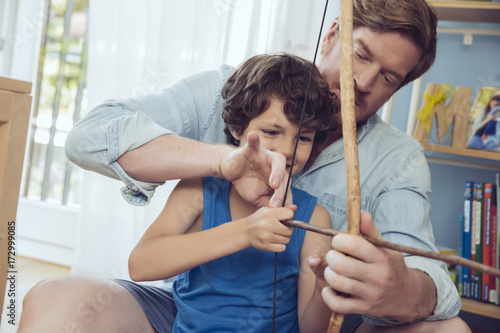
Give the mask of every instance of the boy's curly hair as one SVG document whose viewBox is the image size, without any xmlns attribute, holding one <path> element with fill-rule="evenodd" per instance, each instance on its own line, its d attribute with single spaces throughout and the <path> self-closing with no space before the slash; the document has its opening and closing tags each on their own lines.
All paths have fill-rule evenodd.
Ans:
<svg viewBox="0 0 500 333">
<path fill-rule="evenodd" d="M 257 55 L 248 59 L 231 74 L 222 90 L 222 97 L 224 101 L 222 116 L 227 126 L 225 132 L 228 137 L 228 142 L 238 146 L 238 141 L 233 138 L 229 130 L 234 130 L 241 134 L 247 127 L 251 120 L 267 110 L 272 98 L 284 100 L 284 113 L 291 122 L 299 123 L 311 70 L 312 63 L 297 56 L 282 53 L 273 55 Z M 313 74 L 307 103 L 302 125 L 304 127 L 316 130 L 315 142 L 321 143 L 327 139 L 329 131 L 335 130 L 338 126 L 337 114 L 340 106 L 333 100 L 337 97 L 329 91 L 328 85 L 324 81 L 315 67 Z"/>
</svg>

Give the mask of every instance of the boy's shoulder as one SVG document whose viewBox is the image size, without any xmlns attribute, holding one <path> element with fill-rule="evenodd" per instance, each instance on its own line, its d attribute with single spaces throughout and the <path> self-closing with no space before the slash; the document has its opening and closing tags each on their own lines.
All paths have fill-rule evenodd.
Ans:
<svg viewBox="0 0 500 333">
<path fill-rule="evenodd" d="M 317 197 L 314 196 L 303 190 L 296 188 L 292 186 L 291 188 L 293 199 L 293 203 L 296 205 L 306 200 L 309 201 L 314 201 L 315 205 L 317 201 Z"/>
</svg>

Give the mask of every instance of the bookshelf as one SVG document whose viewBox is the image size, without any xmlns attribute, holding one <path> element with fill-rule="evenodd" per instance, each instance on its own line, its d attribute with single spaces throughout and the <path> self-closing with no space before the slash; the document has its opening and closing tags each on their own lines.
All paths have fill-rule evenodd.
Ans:
<svg viewBox="0 0 500 333">
<path fill-rule="evenodd" d="M 484 23 L 500 23 L 500 2 L 484 1 L 460 1 L 438 0 L 428 0 L 428 3 L 435 9 L 438 20 L 443 21 L 469 22 Z M 427 151 L 471 157 L 489 160 L 500 161 L 500 152 L 460 148 L 424 143 L 422 143 L 423 148 Z"/>
<path fill-rule="evenodd" d="M 429 4 L 434 7 L 438 18 L 438 20 L 449 21 L 470 22 L 493 23 L 500 23 L 500 3 L 488 1 L 428 1 Z"/>
<path fill-rule="evenodd" d="M 445 21 L 487 23 L 500 23 L 500 2 L 482 1 L 434 1 L 428 0 L 429 4 L 434 7 L 438 20 Z M 469 157 L 489 161 L 494 164 L 494 168 L 500 169 L 500 152 L 453 147 L 426 143 L 421 143 L 424 149 L 429 152 L 434 152 L 449 156 Z M 500 306 L 467 298 L 462 298 L 462 311 L 476 314 L 497 319 L 500 319 Z M 412 94 L 412 105 L 420 98 L 420 87 L 414 87 Z M 409 122 L 407 129 L 407 133 L 413 133 L 413 124 Z M 410 105 L 410 117 L 414 117 L 415 113 L 414 106 Z M 477 162 L 478 167 L 483 162 Z M 421 78 L 420 82 L 416 83 L 421 85 Z"/>
<path fill-rule="evenodd" d="M 467 298 L 462 298 L 462 311 L 463 311 L 488 317 L 498 319 L 500 319 L 500 306 L 492 304 L 482 302 Z"/>
<path fill-rule="evenodd" d="M 493 151 L 483 150 L 464 148 L 459 148 L 441 145 L 426 143 L 421 143 L 423 148 L 428 151 L 438 152 L 441 153 L 457 155 L 462 156 L 472 157 L 490 160 L 496 160 L 500 161 L 500 151 Z"/>
</svg>

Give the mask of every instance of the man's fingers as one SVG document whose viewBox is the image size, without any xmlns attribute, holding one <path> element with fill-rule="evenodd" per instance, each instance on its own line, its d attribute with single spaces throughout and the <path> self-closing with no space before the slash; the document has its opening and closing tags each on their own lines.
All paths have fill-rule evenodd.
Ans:
<svg viewBox="0 0 500 333">
<path fill-rule="evenodd" d="M 365 286 L 362 282 L 357 280 L 354 278 L 350 278 L 346 276 L 341 273 L 338 273 L 334 270 L 329 267 L 324 270 L 324 278 L 328 283 L 335 291 L 357 296 L 366 294 L 367 292 Z"/>
<path fill-rule="evenodd" d="M 321 255 L 317 253 L 312 253 L 308 258 L 308 262 L 311 269 L 315 274 L 315 275 L 320 277 L 324 277 L 324 272 L 327 267 L 327 263 L 324 256 Z"/>
<path fill-rule="evenodd" d="M 328 268 L 343 276 L 362 281 L 366 278 L 364 275 L 370 272 L 366 272 L 366 263 L 363 262 L 350 256 L 346 256 L 346 255 L 340 252 L 333 250 L 329 250 L 326 255 L 325 258 Z"/>
<path fill-rule="evenodd" d="M 339 313 L 363 313 L 363 310 L 361 308 L 361 303 L 358 299 L 347 297 L 341 294 L 337 293 L 330 287 L 326 287 L 322 289 L 322 297 L 325 302 L 330 309 L 334 312 Z"/>
<path fill-rule="evenodd" d="M 248 133 L 247 138 L 247 144 L 250 149 L 254 150 L 258 150 L 260 145 L 260 140 L 257 132 L 256 131 L 252 131 Z"/>
<path fill-rule="evenodd" d="M 269 180 L 271 187 L 275 189 L 280 188 L 285 188 L 288 178 L 288 174 L 286 171 L 286 159 L 284 155 L 277 153 L 272 153 L 271 160 L 271 172 Z"/>
<path fill-rule="evenodd" d="M 383 239 L 378 229 L 373 223 L 373 221 L 371 216 L 372 215 L 367 212 L 363 212 L 361 215 L 360 220 L 360 230 L 362 234 L 368 237 L 369 237 L 382 240 Z"/>
<path fill-rule="evenodd" d="M 285 169 L 286 167 L 286 161 L 283 155 L 276 155 L 272 162 L 272 169 L 269 181 L 272 188 L 275 188 L 274 192 L 270 200 L 270 207 L 281 207 L 285 198 L 285 193 L 288 189 L 287 188 L 288 174 Z M 285 205 L 290 205 L 294 202 L 291 199 L 291 193 L 288 194 L 286 200 Z"/>
</svg>

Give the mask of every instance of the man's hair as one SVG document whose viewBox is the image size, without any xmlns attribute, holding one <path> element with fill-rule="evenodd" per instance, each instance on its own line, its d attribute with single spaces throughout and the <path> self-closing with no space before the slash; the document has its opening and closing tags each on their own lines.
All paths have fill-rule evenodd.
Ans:
<svg viewBox="0 0 500 333">
<path fill-rule="evenodd" d="M 410 38 L 422 49 L 423 53 L 420 60 L 414 68 L 408 73 L 398 89 L 421 76 L 431 67 L 434 62 L 436 55 L 436 48 L 437 40 L 436 36 L 437 20 L 434 10 L 425 0 L 354 0 L 353 19 L 353 29 L 364 26 L 375 32 L 379 32 L 394 31 Z"/>
<path fill-rule="evenodd" d="M 233 138 L 229 130 L 230 129 L 242 134 L 249 124 L 251 120 L 267 110 L 271 102 L 271 98 L 279 99 L 284 102 L 283 112 L 290 121 L 299 124 L 312 65 L 309 61 L 290 54 L 279 54 L 271 55 L 265 54 L 251 57 L 236 69 L 229 77 L 222 90 L 222 97 L 224 101 L 222 116 L 227 126 L 224 131 L 228 137 L 228 142 L 238 146 L 238 141 Z M 339 109 L 338 104 L 334 101 L 335 97 L 321 77 L 318 70 L 314 67 L 306 108 L 303 119 L 302 126 L 316 131 L 315 142 L 323 142 L 327 137 L 327 131 L 335 130 L 338 126 L 336 114 Z"/>
</svg>

